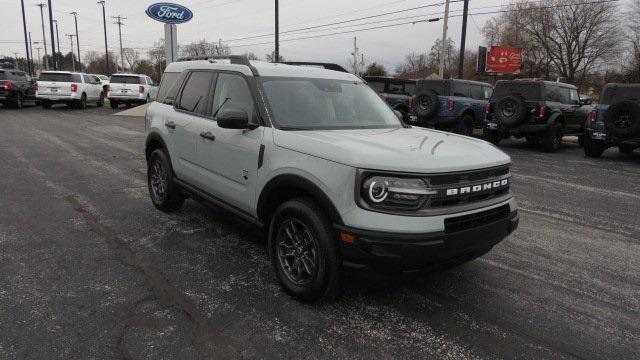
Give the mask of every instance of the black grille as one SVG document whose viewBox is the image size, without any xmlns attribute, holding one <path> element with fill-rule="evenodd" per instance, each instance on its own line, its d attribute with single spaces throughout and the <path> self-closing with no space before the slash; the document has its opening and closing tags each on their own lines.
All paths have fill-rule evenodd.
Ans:
<svg viewBox="0 0 640 360">
<path fill-rule="evenodd" d="M 510 174 L 508 166 L 495 168 L 461 173 L 459 173 L 429 176 L 428 180 L 431 187 L 438 189 L 438 193 L 429 199 L 427 207 L 431 209 L 463 205 L 492 199 L 500 197 L 509 193 L 510 183 Z M 463 192 L 453 195 L 448 194 L 447 190 L 452 189 L 456 189 L 460 190 L 464 187 L 471 187 L 495 182 L 506 180 L 507 184 L 479 191 Z"/>
<path fill-rule="evenodd" d="M 474 171 L 470 171 L 437 175 L 430 175 L 429 178 L 430 185 L 434 186 L 449 185 L 454 185 L 462 183 L 490 180 L 504 176 L 509 174 L 509 166 L 503 166 L 501 167 Z"/>
<path fill-rule="evenodd" d="M 510 213 L 510 209 L 509 205 L 505 205 L 494 209 L 463 216 L 445 219 L 445 232 L 450 233 L 462 231 L 474 228 L 507 218 Z"/>
</svg>

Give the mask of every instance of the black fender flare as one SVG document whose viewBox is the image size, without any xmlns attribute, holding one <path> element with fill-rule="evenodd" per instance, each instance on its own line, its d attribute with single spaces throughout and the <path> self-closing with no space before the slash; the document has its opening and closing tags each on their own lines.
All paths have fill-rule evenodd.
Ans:
<svg viewBox="0 0 640 360">
<path fill-rule="evenodd" d="M 338 210 L 328 196 L 315 184 L 311 181 L 299 175 L 289 174 L 282 174 L 270 179 L 262 189 L 257 204 L 257 216 L 262 221 L 268 218 L 269 204 L 269 200 L 274 193 L 279 189 L 284 188 L 298 188 L 309 194 L 326 212 L 333 224 L 342 225 L 344 224 Z M 265 222 L 267 226 L 269 225 Z"/>
<path fill-rule="evenodd" d="M 554 123 L 557 122 L 561 124 L 564 128 L 564 124 L 563 121 L 558 121 L 559 118 L 563 120 L 562 117 L 562 113 L 558 111 L 556 111 L 550 116 L 548 122 L 547 120 L 547 125 L 550 126 Z"/>
<path fill-rule="evenodd" d="M 148 160 L 151 153 L 150 150 L 150 145 L 154 142 L 159 142 L 164 149 L 168 149 L 167 148 L 166 144 L 162 137 L 158 133 L 154 132 L 150 132 L 147 136 L 145 142 L 145 156 L 146 160 Z M 167 156 L 169 156 L 168 152 L 167 151 Z"/>
</svg>

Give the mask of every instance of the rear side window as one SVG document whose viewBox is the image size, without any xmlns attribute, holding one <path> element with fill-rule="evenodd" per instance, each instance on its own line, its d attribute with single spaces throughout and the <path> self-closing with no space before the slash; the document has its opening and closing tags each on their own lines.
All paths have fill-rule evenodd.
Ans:
<svg viewBox="0 0 640 360">
<path fill-rule="evenodd" d="M 85 83 L 92 83 L 93 81 L 89 75 L 82 75 L 84 82 Z"/>
<path fill-rule="evenodd" d="M 0 70 L 0 80 L 8 80 L 8 75 L 6 71 L 4 71 Z"/>
<path fill-rule="evenodd" d="M 39 81 L 60 82 L 82 82 L 80 74 L 60 73 L 48 73 L 44 72 L 39 76 Z"/>
<path fill-rule="evenodd" d="M 556 102 L 562 102 L 562 97 L 560 92 L 557 86 L 553 85 L 546 85 L 545 90 L 545 101 Z"/>
<path fill-rule="evenodd" d="M 138 76 L 127 76 L 115 75 L 111 77 L 110 81 L 111 83 L 122 84 L 144 84 L 144 79 Z"/>
<path fill-rule="evenodd" d="M 165 72 L 162 76 L 157 96 L 157 102 L 164 102 L 168 98 L 175 100 L 180 86 L 182 81 L 179 82 L 177 81 L 180 76 L 180 73 L 173 73 Z"/>
<path fill-rule="evenodd" d="M 482 86 L 476 85 L 470 85 L 471 94 L 470 92 L 471 98 L 472 98 L 476 100 L 485 100 L 485 94 Z"/>
<path fill-rule="evenodd" d="M 492 99 L 500 99 L 513 94 L 524 96 L 523 97 L 528 100 L 542 100 L 543 90 L 542 84 L 538 83 L 526 82 L 498 82 L 495 89 L 493 94 Z"/>
<path fill-rule="evenodd" d="M 431 90 L 435 91 L 438 95 L 445 96 L 447 95 L 447 91 L 446 82 L 441 80 L 433 80 L 429 81 L 422 81 L 418 82 L 417 86 L 418 92 L 422 92 Z"/>
<path fill-rule="evenodd" d="M 466 84 L 457 82 L 453 82 L 453 96 L 464 97 L 470 97 L 469 88 L 470 86 Z"/>
<path fill-rule="evenodd" d="M 640 101 L 640 86 L 620 85 L 609 85 L 604 88 L 604 92 L 601 96 L 600 103 L 603 104 L 608 104 L 610 105 L 622 101 L 629 100 Z"/>
<path fill-rule="evenodd" d="M 414 83 L 406 83 L 405 86 L 405 93 L 406 93 L 411 96 L 414 96 L 416 93 L 416 84 Z"/>
<path fill-rule="evenodd" d="M 176 108 L 186 111 L 200 114 L 204 114 L 204 110 L 207 104 L 207 100 L 212 81 L 215 75 L 213 72 L 196 71 L 191 73 L 181 93 L 179 102 Z"/>
</svg>

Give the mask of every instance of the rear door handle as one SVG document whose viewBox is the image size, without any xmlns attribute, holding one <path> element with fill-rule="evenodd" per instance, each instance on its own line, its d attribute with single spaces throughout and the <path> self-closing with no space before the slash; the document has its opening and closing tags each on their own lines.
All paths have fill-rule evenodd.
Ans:
<svg viewBox="0 0 640 360">
<path fill-rule="evenodd" d="M 213 141 L 215 141 L 215 137 L 211 132 L 207 131 L 208 132 L 204 132 L 200 133 L 200 136 L 205 139 Z"/>
<path fill-rule="evenodd" d="M 176 127 L 176 126 L 175 122 L 171 121 L 165 123 L 165 126 L 170 129 L 175 129 Z"/>
</svg>

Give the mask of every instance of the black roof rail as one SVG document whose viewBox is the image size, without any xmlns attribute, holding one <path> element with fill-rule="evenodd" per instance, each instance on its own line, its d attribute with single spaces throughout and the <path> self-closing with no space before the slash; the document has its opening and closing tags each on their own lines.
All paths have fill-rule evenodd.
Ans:
<svg viewBox="0 0 640 360">
<path fill-rule="evenodd" d="M 325 69 L 330 70 L 348 73 L 351 73 L 345 69 L 345 68 L 337 64 L 332 63 L 312 62 L 302 62 L 287 61 L 283 62 L 279 63 L 290 65 L 301 66 L 314 66 L 321 67 Z"/>
<path fill-rule="evenodd" d="M 260 76 L 257 70 L 250 62 L 245 56 L 237 55 L 204 55 L 202 56 L 190 56 L 178 58 L 177 62 L 193 61 L 202 60 L 229 60 L 231 64 L 244 65 L 249 67 L 252 72 L 254 76 Z"/>
</svg>

